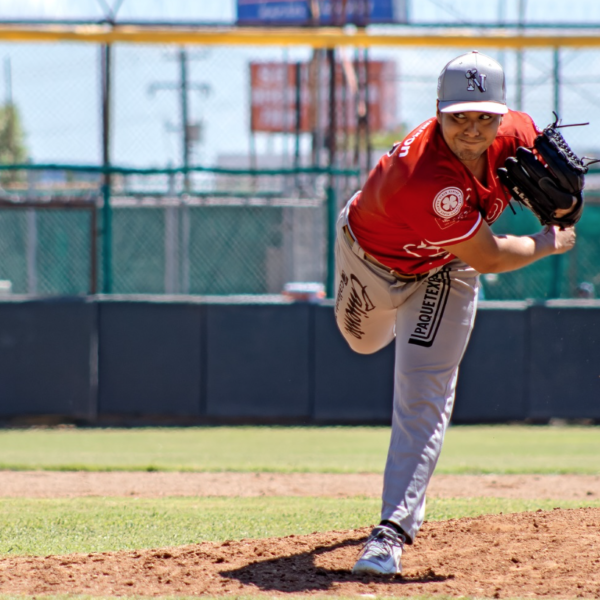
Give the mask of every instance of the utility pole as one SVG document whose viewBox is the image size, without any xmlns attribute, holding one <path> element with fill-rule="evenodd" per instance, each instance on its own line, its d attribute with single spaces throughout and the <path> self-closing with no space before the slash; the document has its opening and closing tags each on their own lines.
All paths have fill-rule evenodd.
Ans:
<svg viewBox="0 0 600 600">
<path fill-rule="evenodd" d="M 188 83 L 187 56 L 184 48 L 180 48 L 178 55 L 180 70 L 180 99 L 181 103 L 182 141 L 182 163 L 184 167 L 184 188 L 187 193 L 190 188 L 189 183 L 190 145 L 190 126 L 188 112 Z"/>
<path fill-rule="evenodd" d="M 159 90 L 173 90 L 179 92 L 179 99 L 181 118 L 181 123 L 178 129 L 181 133 L 181 161 L 184 172 L 184 191 L 189 193 L 190 187 L 189 170 L 192 144 L 199 139 L 199 125 L 190 122 L 189 115 L 189 92 L 192 90 L 198 91 L 205 95 L 210 94 L 210 86 L 205 83 L 194 83 L 189 81 L 188 72 L 188 57 L 186 49 L 182 47 L 178 52 L 177 57 L 179 65 L 179 82 L 175 83 L 167 82 L 160 82 L 151 84 L 148 90 L 151 95 Z"/>
<path fill-rule="evenodd" d="M 190 293 L 190 259 L 189 250 L 191 238 L 191 229 L 189 208 L 185 202 L 181 202 L 180 207 L 166 207 L 166 224 L 165 247 L 166 262 L 165 273 L 165 292 L 170 293 Z M 188 194 L 191 190 L 189 169 L 190 169 L 192 145 L 200 139 L 200 126 L 190 122 L 189 109 L 189 92 L 193 90 L 198 91 L 206 95 L 210 92 L 210 85 L 203 83 L 193 83 L 189 81 L 188 68 L 188 56 L 186 50 L 182 46 L 177 53 L 177 58 L 179 65 L 179 79 L 178 83 L 160 82 L 151 84 L 148 91 L 151 95 L 158 90 L 172 90 L 179 93 L 179 99 L 181 119 L 180 127 L 174 129 L 181 132 L 181 161 L 184 175 L 183 188 L 184 193 Z M 180 272 L 176 269 L 179 262 Z M 177 212 L 180 217 L 178 223 Z M 179 242 L 181 234 L 181 245 Z"/>
</svg>

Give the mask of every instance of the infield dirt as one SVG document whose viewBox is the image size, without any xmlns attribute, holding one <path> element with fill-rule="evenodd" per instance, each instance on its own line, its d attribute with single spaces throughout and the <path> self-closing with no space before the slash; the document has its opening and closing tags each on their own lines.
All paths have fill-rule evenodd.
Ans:
<svg viewBox="0 0 600 600">
<path fill-rule="evenodd" d="M 404 572 L 401 577 L 381 578 L 351 575 L 351 568 L 370 528 L 270 539 L 211 542 L 174 548 L 41 557 L 21 556 L 0 559 L 0 592 L 4 594 L 73 594 L 133 596 L 210 595 L 281 595 L 408 596 L 417 595 L 464 596 L 492 598 L 509 597 L 600 598 L 600 508 L 587 508 L 486 516 L 425 523 L 414 545 L 407 547 L 403 558 Z M 509 497 L 531 497 L 518 492 L 526 488 L 527 479 L 544 497 L 567 498 L 598 493 L 598 477 L 581 477 L 578 487 L 566 494 L 570 476 L 514 476 L 521 479 L 505 479 L 512 476 L 486 476 L 478 481 L 474 476 L 458 476 L 450 488 L 442 486 L 438 475 L 430 491 L 442 496 L 462 488 L 462 495 L 502 495 L 503 489 Z M 141 479 L 159 481 L 152 472 Z M 8 472 L 2 472 L 0 482 L 9 481 Z M 78 495 L 85 495 L 92 491 L 84 486 Z M 278 493 L 283 494 L 282 482 L 278 480 Z M 329 489 L 323 482 L 320 486 L 321 493 Z M 476 493 L 489 488 L 496 493 Z M 54 474 L 59 475 L 107 475 L 103 474 Z"/>
<path fill-rule="evenodd" d="M 382 474 L 286 473 L 118 472 L 0 471 L 0 497 L 24 497 L 45 498 L 97 496 L 163 497 L 168 496 L 234 496 L 238 497 L 275 496 L 312 496 L 345 497 L 353 496 L 380 497 L 383 483 Z M 600 475 L 452 475 L 434 474 L 427 492 L 429 497 L 492 497 L 534 499 L 569 499 L 600 498 Z"/>
</svg>

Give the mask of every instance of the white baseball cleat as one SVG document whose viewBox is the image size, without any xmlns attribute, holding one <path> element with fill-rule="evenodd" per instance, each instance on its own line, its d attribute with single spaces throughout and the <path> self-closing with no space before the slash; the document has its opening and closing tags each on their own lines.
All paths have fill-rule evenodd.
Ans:
<svg viewBox="0 0 600 600">
<path fill-rule="evenodd" d="M 395 575 L 402 573 L 401 559 L 405 538 L 390 527 L 383 525 L 379 525 L 373 529 L 357 561 L 352 570 L 352 573 L 357 574 Z"/>
</svg>

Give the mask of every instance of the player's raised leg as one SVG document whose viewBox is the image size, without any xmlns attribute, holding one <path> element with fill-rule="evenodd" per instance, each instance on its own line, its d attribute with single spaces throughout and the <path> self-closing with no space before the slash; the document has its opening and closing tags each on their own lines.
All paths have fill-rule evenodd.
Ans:
<svg viewBox="0 0 600 600">
<path fill-rule="evenodd" d="M 384 347 L 393 340 L 396 316 L 396 308 L 394 301 L 394 288 L 398 282 L 394 277 L 368 264 L 360 254 L 360 249 L 348 234 L 345 210 L 338 219 L 335 252 L 336 265 L 335 278 L 335 318 L 340 331 L 352 349 L 358 353 L 367 354 L 375 352 Z"/>
</svg>

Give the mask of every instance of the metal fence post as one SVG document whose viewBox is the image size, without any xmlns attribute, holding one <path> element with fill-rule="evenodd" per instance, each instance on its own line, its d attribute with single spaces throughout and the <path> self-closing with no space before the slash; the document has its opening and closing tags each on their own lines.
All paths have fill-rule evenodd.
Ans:
<svg viewBox="0 0 600 600">
<path fill-rule="evenodd" d="M 164 216 L 165 228 L 164 243 L 165 249 L 164 288 L 166 294 L 176 294 L 179 290 L 178 272 L 179 268 L 179 222 L 179 207 L 175 206 L 168 206 L 164 208 Z"/>
<path fill-rule="evenodd" d="M 110 155 L 111 143 L 111 85 L 112 49 L 109 43 L 100 47 L 102 127 L 102 150 L 103 170 L 102 174 L 103 214 L 102 226 L 103 240 L 103 293 L 108 294 L 112 293 L 112 226 L 111 193 L 112 175 Z"/>
<path fill-rule="evenodd" d="M 334 283 L 335 261 L 334 251 L 336 234 L 337 208 L 337 193 L 331 176 L 330 182 L 327 188 L 327 269 L 326 294 L 328 298 L 334 298 Z"/>
<path fill-rule="evenodd" d="M 562 275 L 564 255 L 559 254 L 551 256 L 552 266 L 552 270 L 549 294 L 549 298 L 560 298 L 561 279 Z M 560 77 L 560 48 L 554 48 L 553 53 L 553 88 L 554 96 L 553 103 L 555 113 L 560 116 L 561 105 L 560 98 L 560 88 L 561 84 Z"/>
<path fill-rule="evenodd" d="M 94 296 L 97 292 L 98 278 L 98 255 L 97 251 L 98 231 L 97 221 L 98 215 L 98 202 L 95 198 L 91 208 L 90 215 L 90 272 L 89 293 Z"/>
<path fill-rule="evenodd" d="M 182 239 L 181 248 L 181 275 L 180 292 L 184 294 L 190 294 L 191 285 L 190 245 L 191 241 L 191 221 L 190 208 L 183 198 L 180 205 L 181 219 L 181 235 Z"/>
<path fill-rule="evenodd" d="M 27 233 L 26 257 L 27 269 L 27 293 L 34 294 L 38 292 L 37 261 L 38 239 L 36 212 L 34 208 L 28 208 L 26 213 Z"/>
<path fill-rule="evenodd" d="M 108 294 L 112 293 L 112 285 L 113 281 L 112 274 L 112 215 L 110 178 L 109 174 L 105 174 L 105 181 L 102 186 L 103 198 L 103 217 L 102 222 L 103 246 L 103 293 Z"/>
</svg>

